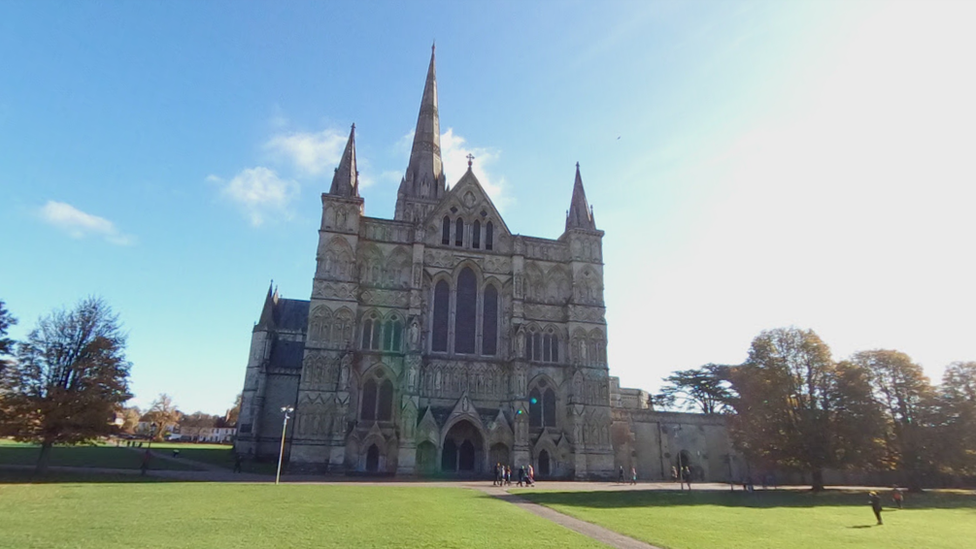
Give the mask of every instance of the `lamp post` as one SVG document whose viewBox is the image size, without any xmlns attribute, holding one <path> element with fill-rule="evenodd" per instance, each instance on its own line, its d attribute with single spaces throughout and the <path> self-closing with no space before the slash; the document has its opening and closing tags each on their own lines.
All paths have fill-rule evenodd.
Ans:
<svg viewBox="0 0 976 549">
<path fill-rule="evenodd" d="M 277 468 L 275 484 L 278 485 L 280 481 L 280 476 L 283 458 L 283 457 L 287 424 L 291 413 L 294 412 L 294 407 L 287 406 L 280 408 L 284 415 L 283 420 L 283 424 L 281 442 L 279 454 L 279 458 Z"/>
</svg>

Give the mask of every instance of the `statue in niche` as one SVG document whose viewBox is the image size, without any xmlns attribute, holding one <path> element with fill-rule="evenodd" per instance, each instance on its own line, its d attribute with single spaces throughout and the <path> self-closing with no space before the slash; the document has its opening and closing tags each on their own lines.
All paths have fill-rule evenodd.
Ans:
<svg viewBox="0 0 976 549">
<path fill-rule="evenodd" d="M 577 371 L 574 376 L 573 381 L 573 387 L 574 395 L 578 398 L 582 398 L 583 394 L 583 377 L 581 372 Z"/>
<path fill-rule="evenodd" d="M 340 358 L 340 370 L 339 387 L 343 389 L 348 386 L 349 377 L 352 364 L 352 352 L 347 352 Z"/>
<path fill-rule="evenodd" d="M 336 229 L 346 229 L 346 212 L 344 208 L 338 208 L 336 214 Z"/>
<path fill-rule="evenodd" d="M 516 357 L 514 358 L 523 358 L 525 355 L 525 332 L 524 327 L 520 326 L 517 329 L 514 342 L 516 347 L 515 351 Z"/>
<path fill-rule="evenodd" d="M 411 322 L 409 327 L 408 340 L 409 350 L 414 351 L 420 350 L 420 325 L 418 320 L 415 317 Z"/>
</svg>

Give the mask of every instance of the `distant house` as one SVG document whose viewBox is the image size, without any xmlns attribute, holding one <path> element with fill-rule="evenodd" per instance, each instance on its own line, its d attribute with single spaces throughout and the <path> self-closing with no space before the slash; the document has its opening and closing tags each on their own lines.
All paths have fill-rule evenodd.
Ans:
<svg viewBox="0 0 976 549">
<path fill-rule="evenodd" d="M 232 443 L 236 434 L 236 428 L 232 427 L 213 427 L 209 428 L 201 428 L 199 434 L 196 438 L 197 442 L 220 443 Z"/>
</svg>

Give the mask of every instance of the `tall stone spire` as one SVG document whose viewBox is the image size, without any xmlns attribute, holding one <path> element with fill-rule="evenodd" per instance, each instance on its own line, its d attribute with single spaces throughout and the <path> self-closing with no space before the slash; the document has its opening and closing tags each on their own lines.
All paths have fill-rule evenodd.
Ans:
<svg viewBox="0 0 976 549">
<path fill-rule="evenodd" d="M 573 229 L 579 229 L 596 230 L 595 221 L 592 209 L 588 204 L 583 186 L 579 164 L 577 161 L 576 168 L 576 174 L 570 208 L 567 213 L 566 226 L 566 230 Z"/>
<path fill-rule="evenodd" d="M 348 140 L 338 167 L 336 168 L 329 194 L 348 197 L 358 197 L 358 174 L 356 158 L 355 139 L 355 125 L 353 123 Z"/>
<path fill-rule="evenodd" d="M 278 294 L 276 289 L 274 289 L 273 279 L 270 284 L 266 298 L 258 324 L 255 326 L 255 330 L 262 329 L 268 330 L 273 329 L 275 325 L 274 314 L 274 308 L 278 300 Z"/>
<path fill-rule="evenodd" d="M 396 219 L 405 219 L 409 217 L 406 211 L 414 209 L 406 206 L 406 200 L 419 199 L 423 201 L 432 201 L 441 197 L 445 189 L 445 181 L 440 150 L 440 136 L 434 46 L 432 51 L 415 131 L 409 163 L 399 188 Z"/>
</svg>

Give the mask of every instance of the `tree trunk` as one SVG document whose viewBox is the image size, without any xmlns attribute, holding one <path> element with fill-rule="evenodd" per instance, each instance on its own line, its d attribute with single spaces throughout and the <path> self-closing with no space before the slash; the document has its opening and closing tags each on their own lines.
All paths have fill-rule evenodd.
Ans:
<svg viewBox="0 0 976 549">
<path fill-rule="evenodd" d="M 53 446 L 51 442 L 44 442 L 41 447 L 41 451 L 36 465 L 35 474 L 38 475 L 42 475 L 46 474 L 50 460 L 51 451 Z"/>
<path fill-rule="evenodd" d="M 811 477 L 812 491 L 819 492 L 824 491 L 825 488 L 823 478 L 823 473 L 822 469 L 816 469 L 811 472 Z"/>
</svg>

